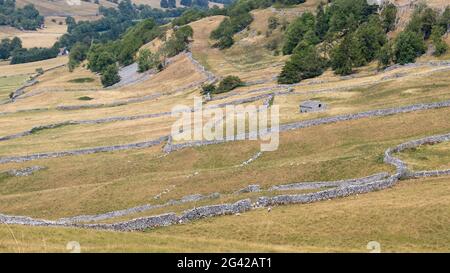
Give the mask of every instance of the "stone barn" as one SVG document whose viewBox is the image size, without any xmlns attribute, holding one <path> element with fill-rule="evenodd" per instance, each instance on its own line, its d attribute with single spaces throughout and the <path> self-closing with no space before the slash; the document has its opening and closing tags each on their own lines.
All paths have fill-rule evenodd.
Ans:
<svg viewBox="0 0 450 273">
<path fill-rule="evenodd" d="M 326 109 L 326 106 L 323 102 L 315 100 L 310 100 L 302 102 L 301 102 L 299 107 L 300 109 L 300 113 L 305 113 L 312 112 L 321 111 Z"/>
</svg>

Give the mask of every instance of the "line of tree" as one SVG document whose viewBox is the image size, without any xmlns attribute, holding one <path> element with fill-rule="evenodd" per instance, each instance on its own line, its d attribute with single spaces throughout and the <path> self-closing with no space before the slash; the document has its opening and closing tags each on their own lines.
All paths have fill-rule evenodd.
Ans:
<svg viewBox="0 0 450 273">
<path fill-rule="evenodd" d="M 0 40 L 0 60 L 5 60 L 10 59 L 10 64 L 17 64 L 31 62 L 39 61 L 51 58 L 55 58 L 59 53 L 59 48 L 55 46 L 50 48 L 44 48 L 36 47 L 28 49 L 22 47 L 22 41 L 17 36 L 12 39 L 7 38 Z"/>
</svg>

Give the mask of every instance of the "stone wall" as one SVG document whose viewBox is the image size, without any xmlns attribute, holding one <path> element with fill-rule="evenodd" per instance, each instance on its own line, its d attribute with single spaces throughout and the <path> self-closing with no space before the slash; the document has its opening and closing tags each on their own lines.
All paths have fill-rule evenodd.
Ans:
<svg viewBox="0 0 450 273">
<path fill-rule="evenodd" d="M 67 224 L 72 223 L 101 221 L 113 218 L 121 217 L 136 213 L 139 213 L 165 207 L 167 206 L 176 205 L 204 200 L 209 199 L 215 199 L 221 196 L 219 193 L 213 193 L 205 196 L 200 194 L 191 195 L 182 197 L 180 200 L 171 200 L 163 204 L 148 204 L 122 210 L 113 211 L 105 213 L 93 215 L 83 215 L 72 217 L 66 218 L 62 218 L 56 221 L 58 223 L 62 223 Z"/>
<path fill-rule="evenodd" d="M 0 157 L 0 164 L 8 163 L 13 162 L 22 162 L 40 159 L 50 158 L 54 158 L 68 156 L 90 154 L 104 152 L 121 151 L 119 150 L 135 149 L 146 148 L 161 144 L 167 140 L 167 136 L 165 136 L 154 140 L 143 142 L 128 144 L 111 146 L 107 146 L 90 148 L 75 150 L 57 152 L 41 153 L 23 156 Z"/>
<path fill-rule="evenodd" d="M 364 184 L 371 183 L 372 182 L 381 180 L 386 178 L 390 175 L 387 173 L 381 173 L 361 178 L 343 180 L 333 181 L 309 182 L 304 182 L 272 186 L 268 191 L 276 191 L 297 190 L 301 190 L 318 189 L 326 187 L 345 187 L 353 185 Z"/>
</svg>

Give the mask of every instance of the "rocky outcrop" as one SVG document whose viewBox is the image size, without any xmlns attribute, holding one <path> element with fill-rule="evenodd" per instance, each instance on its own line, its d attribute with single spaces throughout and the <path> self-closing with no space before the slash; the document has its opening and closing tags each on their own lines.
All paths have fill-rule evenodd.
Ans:
<svg viewBox="0 0 450 273">
<path fill-rule="evenodd" d="M 45 169 L 45 167 L 37 166 L 33 166 L 24 168 L 20 169 L 13 169 L 6 172 L 8 175 L 13 176 L 20 177 L 24 176 L 28 176 L 38 171 Z"/>
</svg>

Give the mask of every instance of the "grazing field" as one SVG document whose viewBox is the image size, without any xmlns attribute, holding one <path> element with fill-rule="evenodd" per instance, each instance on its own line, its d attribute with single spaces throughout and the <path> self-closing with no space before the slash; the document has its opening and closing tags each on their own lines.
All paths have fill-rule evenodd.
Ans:
<svg viewBox="0 0 450 273">
<path fill-rule="evenodd" d="M 446 252 L 450 251 L 447 243 L 450 239 L 448 231 L 450 203 L 449 196 L 448 178 L 434 178 L 402 182 L 392 189 L 341 199 L 305 205 L 293 205 L 275 208 L 269 213 L 265 210 L 257 210 L 238 216 L 225 216 L 174 227 L 157 229 L 143 233 L 128 233 L 106 232 L 65 228 L 52 228 L 9 226 L 0 225 L 0 251 L 11 252 L 68 252 L 66 246 L 69 241 L 79 241 L 82 252 L 243 252 L 368 252 L 367 245 L 370 240 L 380 242 L 382 252 Z"/>
</svg>

